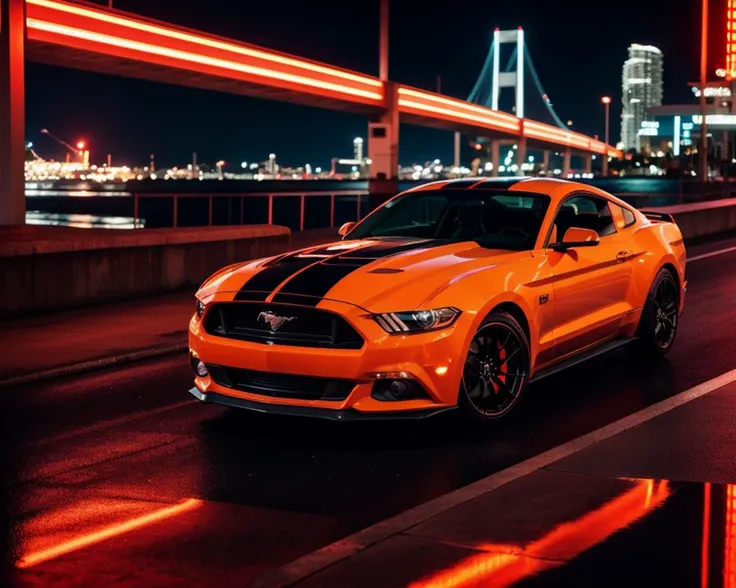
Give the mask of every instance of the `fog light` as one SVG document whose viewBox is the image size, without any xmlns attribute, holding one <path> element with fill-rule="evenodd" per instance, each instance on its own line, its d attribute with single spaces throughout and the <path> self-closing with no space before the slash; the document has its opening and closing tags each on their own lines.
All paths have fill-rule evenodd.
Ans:
<svg viewBox="0 0 736 588">
<path fill-rule="evenodd" d="M 208 375 L 208 371 L 204 363 L 197 357 L 193 354 L 190 354 L 190 365 L 195 375 L 201 377 L 205 377 Z"/>
<path fill-rule="evenodd" d="M 427 393 L 419 382 L 411 378 L 398 378 L 394 379 L 377 379 L 374 383 L 371 395 L 374 399 L 381 401 L 400 401 L 424 398 L 428 398 Z"/>
</svg>

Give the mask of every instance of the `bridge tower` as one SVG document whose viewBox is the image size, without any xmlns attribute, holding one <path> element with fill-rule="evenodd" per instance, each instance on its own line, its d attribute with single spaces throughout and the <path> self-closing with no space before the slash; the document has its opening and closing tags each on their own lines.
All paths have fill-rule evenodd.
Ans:
<svg viewBox="0 0 736 588">
<path fill-rule="evenodd" d="M 491 98 L 491 108 L 499 111 L 499 98 L 502 88 L 515 88 L 515 101 L 514 114 L 520 118 L 524 118 L 524 76 L 525 64 L 524 59 L 525 55 L 524 30 L 520 27 L 516 30 L 501 31 L 497 29 L 494 30 L 492 51 L 493 51 Z M 500 63 L 501 47 L 504 44 L 516 44 L 516 71 L 500 72 Z"/>
<path fill-rule="evenodd" d="M 515 96 L 513 113 L 520 118 L 524 118 L 524 97 L 525 45 L 523 28 L 519 27 L 518 29 L 502 31 L 496 28 L 493 35 L 492 58 L 491 108 L 499 111 L 499 99 L 502 88 L 514 88 Z M 505 44 L 515 44 L 516 64 L 514 71 L 500 71 L 501 46 Z M 493 166 L 493 176 L 497 175 L 500 161 L 499 148 L 504 141 L 494 140 L 491 146 L 491 159 Z M 518 145 L 517 152 L 518 175 L 522 175 L 521 166 L 526 159 L 526 140 L 522 138 Z"/>
</svg>

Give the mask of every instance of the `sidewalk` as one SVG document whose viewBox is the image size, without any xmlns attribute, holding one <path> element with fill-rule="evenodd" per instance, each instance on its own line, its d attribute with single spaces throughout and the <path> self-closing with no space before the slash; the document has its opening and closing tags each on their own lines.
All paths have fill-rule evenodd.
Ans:
<svg viewBox="0 0 736 588">
<path fill-rule="evenodd" d="M 359 532 L 257 579 L 251 586 L 259 588 L 280 586 L 315 587 L 389 587 L 562 586 L 699 586 L 704 577 L 706 586 L 733 586 L 733 576 L 723 583 L 724 572 L 736 569 L 736 483 L 736 458 L 732 450 L 736 417 L 736 370 L 639 412 L 633 421 L 614 424 Z"/>
<path fill-rule="evenodd" d="M 195 308 L 193 289 L 149 298 L 101 305 L 0 322 L 0 331 L 5 342 L 0 358 L 0 388 L 89 370 L 95 368 L 184 350 L 187 345 L 187 333 L 189 320 Z M 335 229 L 318 229 L 292 234 L 290 249 L 297 249 L 338 239 Z"/>
<path fill-rule="evenodd" d="M 53 370 L 53 376 L 80 371 L 79 366 L 88 369 L 98 362 L 113 364 L 143 356 L 173 352 L 186 347 L 188 323 L 195 307 L 193 290 L 156 297 L 109 304 L 42 315 L 3 322 L 0 326 L 5 343 L 0 359 L 0 386 L 9 385 L 20 378 L 31 381 Z"/>
</svg>

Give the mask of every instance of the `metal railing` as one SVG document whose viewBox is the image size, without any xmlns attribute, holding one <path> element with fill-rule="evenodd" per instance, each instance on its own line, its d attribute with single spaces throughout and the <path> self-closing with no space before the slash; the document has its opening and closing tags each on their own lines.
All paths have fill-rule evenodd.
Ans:
<svg viewBox="0 0 736 588">
<path fill-rule="evenodd" d="M 335 210 L 336 200 L 340 198 L 355 198 L 355 220 L 360 220 L 363 211 L 362 198 L 367 196 L 366 192 L 350 190 L 335 191 L 252 193 L 237 193 L 233 194 L 211 193 L 133 193 L 133 220 L 135 228 L 141 228 L 145 225 L 141 220 L 141 201 L 147 199 L 172 198 L 172 227 L 179 227 L 180 200 L 207 198 L 208 207 L 207 222 L 206 226 L 213 226 L 215 199 L 228 199 L 228 224 L 245 224 L 245 204 L 248 199 L 267 198 L 267 224 L 274 224 L 274 199 L 299 198 L 299 213 L 298 230 L 303 231 L 305 227 L 305 215 L 307 204 L 307 199 L 329 198 L 329 227 L 335 227 Z M 232 223 L 232 201 L 239 201 L 238 213 L 239 217 L 239 223 Z"/>
</svg>

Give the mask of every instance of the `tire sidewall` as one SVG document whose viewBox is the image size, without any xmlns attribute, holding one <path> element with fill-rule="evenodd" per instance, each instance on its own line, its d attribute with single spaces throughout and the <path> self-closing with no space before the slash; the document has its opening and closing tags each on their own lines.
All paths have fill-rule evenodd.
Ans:
<svg viewBox="0 0 736 588">
<path fill-rule="evenodd" d="M 640 322 L 639 333 L 639 337 L 642 345 L 647 351 L 663 357 L 672 349 L 676 340 L 679 329 L 679 307 L 681 294 L 677 285 L 677 281 L 670 270 L 666 268 L 661 268 L 655 277 L 647 297 Z M 667 279 L 671 280 L 675 288 L 677 299 L 677 310 L 674 335 L 668 346 L 664 348 L 657 343 L 654 334 L 654 329 L 656 325 L 653 314 L 654 299 L 658 288 L 661 283 Z"/>
<path fill-rule="evenodd" d="M 477 410 L 467 396 L 462 377 L 459 384 L 458 399 L 458 405 L 463 415 L 470 420 L 480 424 L 486 424 L 498 421 L 507 417 L 520 403 L 525 396 L 525 392 L 529 384 L 531 367 L 530 362 L 530 347 L 528 338 L 518 321 L 512 315 L 502 312 L 493 312 L 488 315 L 478 327 L 473 337 L 482 329 L 492 324 L 501 324 L 513 330 L 523 345 L 522 349 L 519 353 L 523 354 L 522 360 L 526 370 L 527 376 L 516 399 L 504 412 L 497 415 L 485 415 Z M 463 374 L 470 351 L 469 347 L 463 359 Z"/>
</svg>

